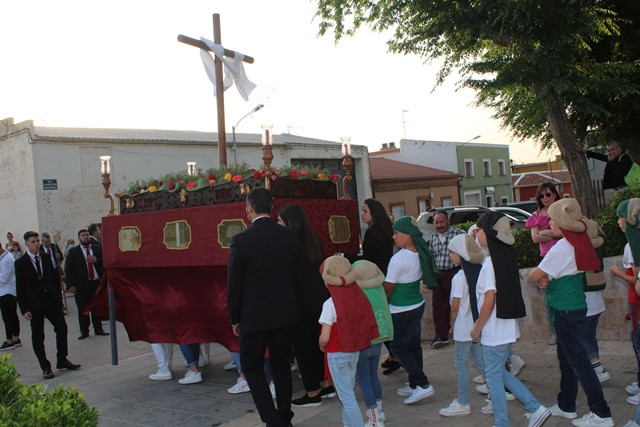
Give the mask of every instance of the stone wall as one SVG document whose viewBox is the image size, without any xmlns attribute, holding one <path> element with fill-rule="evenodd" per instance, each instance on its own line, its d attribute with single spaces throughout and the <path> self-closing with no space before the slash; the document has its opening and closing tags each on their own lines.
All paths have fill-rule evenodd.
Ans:
<svg viewBox="0 0 640 427">
<path fill-rule="evenodd" d="M 629 340 L 631 324 L 625 318 L 628 308 L 628 288 L 627 284 L 610 273 L 611 266 L 615 264 L 621 265 L 622 256 L 605 258 L 605 270 L 607 285 L 603 295 L 605 301 L 606 311 L 600 315 L 597 337 L 602 340 L 620 341 Z M 527 276 L 532 268 L 520 269 L 522 292 L 527 312 L 527 316 L 519 320 L 522 339 L 533 340 L 547 340 L 550 335 L 550 329 L 545 300 L 545 291 L 538 288 L 536 284 L 529 281 Z M 423 285 L 422 292 L 426 301 L 426 308 L 422 323 L 422 340 L 431 341 L 434 336 L 434 331 L 431 306 L 431 291 Z"/>
</svg>

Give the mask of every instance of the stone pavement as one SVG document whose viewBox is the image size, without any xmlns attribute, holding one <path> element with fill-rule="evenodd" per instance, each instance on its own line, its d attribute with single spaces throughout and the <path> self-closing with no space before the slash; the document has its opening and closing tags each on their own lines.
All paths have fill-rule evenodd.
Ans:
<svg viewBox="0 0 640 427">
<path fill-rule="evenodd" d="M 70 360 L 83 365 L 79 371 L 54 371 L 55 379 L 47 381 L 43 380 L 30 344 L 30 328 L 24 318 L 21 325 L 23 346 L 10 352 L 21 376 L 21 382 L 27 384 L 44 383 L 51 387 L 61 384 L 78 388 L 89 404 L 100 409 L 100 427 L 143 426 L 216 426 L 241 427 L 262 426 L 249 393 L 238 395 L 227 394 L 226 389 L 235 383 L 237 377 L 234 371 L 224 371 L 222 366 L 230 360 L 227 350 L 214 343 L 211 349 L 211 365 L 202 369 L 204 382 L 192 385 L 180 385 L 177 381 L 184 373 L 183 360 L 177 345 L 174 350 L 173 381 L 151 382 L 146 375 L 156 370 L 155 359 L 147 343 L 128 343 L 122 324 L 117 329 L 120 360 L 118 365 L 111 365 L 109 337 L 91 337 L 82 341 L 77 340 L 78 328 L 74 301 L 69 298 L 70 313 L 68 317 Z M 475 392 L 472 385 L 470 402 L 473 412 L 469 416 L 444 418 L 438 414 L 438 409 L 445 407 L 456 397 L 457 384 L 453 364 L 453 344 L 438 350 L 429 349 L 428 342 L 423 342 L 425 370 L 436 391 L 434 396 L 407 407 L 394 392 L 406 382 L 406 375 L 402 369 L 389 376 L 380 375 L 383 388 L 384 408 L 388 419 L 386 426 L 420 426 L 424 425 L 489 427 L 493 425 L 493 418 L 480 412 L 485 396 Z M 617 425 L 621 426 L 634 416 L 636 407 L 626 403 L 625 385 L 635 380 L 637 367 L 631 346 L 628 342 L 600 342 L 601 359 L 612 378 L 604 384 L 604 391 Z M 559 373 L 554 346 L 550 346 L 544 341 L 523 341 L 517 343 L 513 348 L 528 364 L 519 376 L 540 402 L 547 406 L 553 405 L 559 386 Z M 325 400 L 318 408 L 294 408 L 293 425 L 304 427 L 341 426 L 341 408 L 337 398 Z M 511 426 L 527 426 L 523 407 L 518 401 L 509 402 Z M 55 346 L 52 328 L 46 326 L 46 346 L 50 359 L 55 363 Z M 579 416 L 589 411 L 584 394 L 580 390 L 577 403 Z M 544 426 L 571 425 L 569 420 L 552 417 Z M 295 371 L 293 375 L 294 397 L 302 393 L 302 385 Z"/>
</svg>

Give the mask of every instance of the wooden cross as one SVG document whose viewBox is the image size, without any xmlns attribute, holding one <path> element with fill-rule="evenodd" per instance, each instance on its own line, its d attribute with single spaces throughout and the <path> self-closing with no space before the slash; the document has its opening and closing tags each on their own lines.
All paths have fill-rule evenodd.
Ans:
<svg viewBox="0 0 640 427">
<path fill-rule="evenodd" d="M 220 59 L 214 55 L 215 65 L 216 94 L 217 108 L 218 134 L 218 143 L 219 163 L 220 167 L 227 167 L 226 139 L 225 117 L 224 106 L 224 91 L 223 82 L 222 63 Z M 180 34 L 177 39 L 180 42 L 209 51 L 212 51 L 203 41 L 191 38 Z M 221 45 L 220 15 L 216 13 L 213 16 L 213 23 L 214 43 Z M 224 48 L 224 56 L 232 58 L 235 58 L 235 52 Z M 255 61 L 252 57 L 245 55 L 242 61 L 250 64 Z"/>
</svg>

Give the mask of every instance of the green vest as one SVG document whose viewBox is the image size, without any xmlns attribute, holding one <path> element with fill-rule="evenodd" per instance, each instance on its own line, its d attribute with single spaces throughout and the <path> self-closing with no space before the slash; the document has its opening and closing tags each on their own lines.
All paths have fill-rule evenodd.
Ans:
<svg viewBox="0 0 640 427">
<path fill-rule="evenodd" d="M 393 325 L 385 292 L 383 286 L 372 288 L 362 289 L 369 300 L 378 326 L 379 336 L 371 341 L 372 346 L 386 341 L 393 341 L 394 333 Z"/>
<path fill-rule="evenodd" d="M 575 310 L 582 309 L 587 307 L 586 301 L 583 289 L 583 277 L 584 273 L 581 272 L 573 275 L 561 277 L 551 280 L 547 289 L 547 303 L 549 307 L 559 310 Z"/>
<path fill-rule="evenodd" d="M 407 283 L 397 283 L 389 299 L 389 303 L 395 306 L 400 307 L 409 306 L 417 304 L 425 300 L 420 292 L 420 280 L 416 281 Z"/>
</svg>

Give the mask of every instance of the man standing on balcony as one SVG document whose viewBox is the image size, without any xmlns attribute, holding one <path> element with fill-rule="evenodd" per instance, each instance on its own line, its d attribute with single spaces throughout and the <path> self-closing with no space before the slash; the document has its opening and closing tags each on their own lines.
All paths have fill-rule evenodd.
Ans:
<svg viewBox="0 0 640 427">
<path fill-rule="evenodd" d="M 450 320 L 450 304 L 449 300 L 451 291 L 451 282 L 453 277 L 458 272 L 459 267 L 453 264 L 449 256 L 448 244 L 453 237 L 460 234 L 464 234 L 464 231 L 459 229 L 450 227 L 448 215 L 445 210 L 439 210 L 433 215 L 434 220 L 435 232 L 431 237 L 430 244 L 430 248 L 440 273 L 436 287 L 432 289 L 432 308 L 435 331 L 435 336 L 430 347 L 436 349 L 449 344 Z"/>
</svg>

